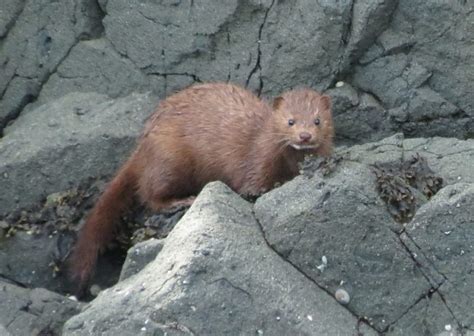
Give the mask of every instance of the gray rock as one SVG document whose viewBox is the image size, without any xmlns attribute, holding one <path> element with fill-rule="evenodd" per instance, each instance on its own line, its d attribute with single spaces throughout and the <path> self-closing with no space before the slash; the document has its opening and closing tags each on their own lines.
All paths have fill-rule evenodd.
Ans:
<svg viewBox="0 0 474 336">
<path fill-rule="evenodd" d="M 29 0 L 25 1 L 19 1 L 14 5 L 7 1 L 4 23 L 0 22 L 0 27 L 4 32 L 0 35 L 5 36 L 0 49 L 0 76 L 2 80 L 0 84 L 0 97 L 5 101 L 0 106 L 0 132 L 8 121 L 16 117 L 24 106 L 35 98 L 39 91 L 37 87 L 32 92 L 31 85 L 41 85 L 56 68 L 67 55 L 72 46 L 77 43 L 80 37 L 89 36 L 95 36 L 101 32 L 100 15 L 95 1 L 89 0 L 56 2 L 51 0 L 44 0 L 38 1 Z M 19 79 L 28 82 L 28 84 L 18 84 Z"/>
<path fill-rule="evenodd" d="M 106 35 L 120 54 L 128 58 L 139 68 L 150 76 L 158 76 L 165 80 L 178 76 L 187 77 L 192 80 L 214 81 L 227 79 L 238 83 L 245 84 L 249 75 L 257 62 L 257 50 L 258 30 L 265 13 L 267 5 L 260 5 L 252 2 L 230 1 L 217 6 L 211 1 L 201 1 L 198 5 L 191 2 L 179 2 L 143 3 L 139 1 L 121 1 L 107 2 L 106 9 L 107 15 L 104 21 Z"/>
<path fill-rule="evenodd" d="M 362 64 L 354 69 L 352 83 L 357 87 L 378 97 L 385 108 L 398 110 L 393 119 L 393 128 L 411 136 L 450 136 L 464 138 L 472 137 L 474 113 L 472 95 L 474 91 L 474 74 L 469 68 L 469 60 L 474 58 L 474 41 L 468 37 L 474 35 L 474 26 L 470 17 L 473 9 L 473 3 L 455 1 L 447 3 L 441 2 L 430 4 L 424 1 L 399 0 L 388 30 L 379 36 L 377 43 L 372 46 L 362 58 Z M 427 18 L 432 18 L 428 23 Z"/>
<path fill-rule="evenodd" d="M 14 24 L 16 19 L 23 9 L 24 4 L 26 0 L 17 1 L 19 0 L 5 0 L 2 4 L 2 8 L 0 11 L 0 38 L 4 38 Z"/>
<path fill-rule="evenodd" d="M 406 227 L 406 235 L 414 242 L 426 259 L 444 278 L 444 282 L 439 289 L 445 303 L 463 326 L 471 329 L 474 325 L 474 315 L 471 309 L 467 309 L 474 299 L 474 280 L 473 276 L 474 254 L 472 250 L 472 238 L 474 234 L 474 183 L 460 183 L 448 186 L 435 195 L 431 201 L 420 208 L 411 222 Z"/>
<path fill-rule="evenodd" d="M 50 0 L 13 2 L 8 0 L 0 14 L 0 34 L 3 38 L 0 54 L 0 75 L 5 79 L 0 85 L 0 130 L 39 97 L 39 102 L 44 103 L 73 91 L 104 93 L 113 98 L 150 90 L 162 97 L 197 81 L 230 81 L 244 85 L 267 96 L 273 96 L 294 86 L 309 86 L 322 90 L 329 88 L 338 80 L 343 79 L 354 87 L 363 100 L 376 100 L 339 114 L 336 121 L 338 140 L 345 144 L 378 140 L 400 130 L 410 136 L 440 136 L 471 138 L 474 127 L 472 96 L 474 82 L 469 60 L 473 58 L 473 26 L 469 17 L 473 3 L 457 1 L 432 5 L 420 0 L 407 0 L 288 2 L 275 1 L 235 0 L 216 6 L 212 1 L 188 2 L 173 1 L 156 3 L 135 0 L 95 1 L 89 0 L 57 2 Z"/>
<path fill-rule="evenodd" d="M 409 49 L 415 43 L 410 35 L 403 32 L 395 31 L 393 29 L 389 28 L 382 33 L 379 37 L 377 42 L 381 47 L 383 51 L 379 56 L 383 55 L 381 54 L 388 55 L 397 54 Z"/>
<path fill-rule="evenodd" d="M 31 288 L 40 287 L 60 292 L 65 292 L 68 288 L 64 278 L 58 276 L 54 269 L 60 265 L 64 255 L 63 250 L 69 248 L 72 242 L 72 235 L 67 242 L 67 237 L 62 235 L 34 234 L 19 231 L 12 237 L 2 240 L 0 252 L 0 267 L 2 276 L 15 281 Z"/>
<path fill-rule="evenodd" d="M 329 3 L 257 1 L 231 1 L 216 7 L 211 0 L 197 4 L 185 2 L 146 3 L 122 0 L 100 4 L 107 14 L 104 19 L 105 37 L 125 60 L 130 60 L 134 67 L 148 76 L 137 87 L 150 84 L 158 94 L 166 94 L 196 81 L 230 81 L 246 85 L 259 92 L 274 95 L 291 87 L 305 85 L 315 86 L 321 89 L 328 87 L 333 80 L 344 52 L 344 45 L 332 42 L 342 39 L 350 16 L 350 0 L 334 5 Z M 71 54 L 65 61 L 71 65 L 60 69 L 61 74 L 55 75 L 48 85 L 48 90 L 59 93 L 73 89 L 67 86 L 62 88 L 59 76 L 73 79 L 70 83 L 81 82 L 80 90 L 95 85 L 91 78 L 80 78 L 77 70 L 85 68 L 78 56 Z M 386 6 L 383 1 L 371 9 L 367 9 L 366 19 Z M 101 88 L 109 93 L 124 74 L 118 72 L 112 86 Z M 122 83 L 123 87 L 133 89 L 134 85 Z M 330 60 L 322 67 L 322 59 Z M 109 72 L 110 77 L 114 77 L 114 72 Z M 98 64 L 107 64 L 100 60 Z M 326 48 L 319 47 L 326 44 Z"/>
<path fill-rule="evenodd" d="M 346 160 L 361 163 L 365 165 L 372 165 L 376 163 L 386 163 L 401 162 L 404 157 L 404 135 L 399 133 L 374 143 L 369 143 L 361 145 L 357 145 L 350 147 L 346 147 L 336 148 L 335 153 L 341 156 Z"/>
<path fill-rule="evenodd" d="M 459 108 L 472 116 L 474 104 L 471 98 L 474 90 L 473 73 L 466 68 L 468 60 L 474 56 L 474 41 L 466 37 L 474 35 L 474 26 L 471 21 L 472 15 L 473 3 L 469 1 L 465 2 L 454 2 L 429 4 L 421 0 L 400 0 L 392 24 L 393 30 L 412 35 L 416 43 L 410 53 L 418 62 L 427 68 L 436 70 L 430 80 L 430 87 Z M 442 17 L 442 20 L 434 20 L 427 23 L 426 18 Z"/>
<path fill-rule="evenodd" d="M 20 287 L 4 282 L 0 281 L 0 308 L 0 331 L 1 335 L 29 336 L 52 335 L 60 335 L 62 327 L 65 321 L 72 316 L 78 313 L 83 304 L 49 291 L 40 288 L 34 289 L 28 289 Z M 6 333 L 2 332 L 6 329 Z"/>
<path fill-rule="evenodd" d="M 161 250 L 164 244 L 164 240 L 153 239 L 149 239 L 149 240 L 139 243 L 130 248 L 127 252 L 127 257 L 122 268 L 119 281 L 122 281 L 131 276 L 139 272 L 148 264 L 155 259 L 158 254 Z"/>
<path fill-rule="evenodd" d="M 264 94 L 275 94 L 296 86 L 309 86 L 321 89 L 328 88 L 335 78 L 345 51 L 343 40 L 350 17 L 352 0 L 336 1 L 324 1 L 272 2 L 273 6 L 269 9 L 259 40 L 260 63 L 256 70 L 260 72 Z"/>
<path fill-rule="evenodd" d="M 424 138 L 404 139 L 403 134 L 398 134 L 374 143 L 370 143 L 337 149 L 336 153 L 344 157 L 344 159 L 370 165 L 377 162 L 381 163 L 388 162 L 400 162 L 404 159 L 408 159 L 414 155 L 419 154 L 427 159 L 428 164 L 435 174 L 442 177 L 446 184 L 452 184 L 461 182 L 470 183 L 474 183 L 474 170 L 471 168 L 474 163 L 474 140 L 471 139 L 463 141 L 453 138 L 443 138 L 439 137 L 431 138 Z"/>
<path fill-rule="evenodd" d="M 383 331 L 392 323 L 399 319 L 420 297 L 427 294 L 431 286 L 416 266 L 410 255 L 391 228 L 400 225 L 394 222 L 375 190 L 375 177 L 368 166 L 345 161 L 330 178 L 323 179 L 316 175 L 311 179 L 299 177 L 277 189 L 264 195 L 258 199 L 255 208 L 256 215 L 263 228 L 267 241 L 276 251 L 320 286 L 333 294 L 340 286 L 349 291 L 352 300 L 345 306 L 357 316 L 365 317 L 378 331 Z"/>
<path fill-rule="evenodd" d="M 438 293 L 434 293 L 429 297 L 423 298 L 405 315 L 395 324 L 390 327 L 386 334 L 391 336 L 400 335 L 442 335 L 445 331 L 447 336 L 451 335 L 452 336 L 460 335 L 457 321 L 453 317 L 451 313 L 441 297 Z M 448 328 L 450 332 L 447 332 Z"/>
<path fill-rule="evenodd" d="M 0 140 L 0 214 L 36 203 L 48 194 L 69 189 L 89 177 L 111 174 L 128 154 L 143 126 L 144 121 L 153 110 L 157 100 L 148 95 L 133 95 L 114 101 L 101 94 L 71 94 L 49 104 L 44 105 L 24 115 L 12 126 L 7 129 L 5 137 Z"/>
<path fill-rule="evenodd" d="M 90 41 L 81 41 L 72 48 L 68 56 L 59 66 L 56 71 L 43 86 L 38 100 L 40 104 L 60 97 L 70 92 L 92 92 L 104 94 L 114 98 L 127 95 L 134 92 L 141 92 L 150 91 L 152 88 L 146 76 L 129 60 L 120 56 L 106 39 L 98 39 Z M 164 93 L 156 88 L 157 93 Z"/>
<path fill-rule="evenodd" d="M 385 0 L 378 0 L 376 1 L 366 0 L 364 1 L 354 1 L 352 5 L 352 15 L 350 25 L 350 31 L 347 32 L 348 36 L 344 39 L 348 40 L 346 48 L 346 57 L 343 71 L 348 71 L 348 67 L 360 57 L 369 46 L 373 45 L 378 35 L 382 33 L 388 26 L 392 15 L 399 1 Z"/>
<path fill-rule="evenodd" d="M 1 323 L 0 326 L 0 335 L 7 336 L 11 336 L 11 335 L 7 330 Z"/>
<path fill-rule="evenodd" d="M 0 99 L 0 130 L 3 130 L 3 126 L 7 126 L 7 122 L 17 114 L 22 108 L 35 99 L 41 90 L 41 84 L 36 78 L 25 78 L 16 76 L 18 77 L 13 77 L 5 90 L 2 101 Z"/>
<path fill-rule="evenodd" d="M 359 93 L 349 84 L 341 82 L 342 86 L 331 89 L 326 92 L 332 97 L 333 103 L 333 111 L 335 128 L 336 140 L 339 144 L 348 144 L 363 143 L 369 141 L 375 141 L 383 139 L 392 133 L 391 126 L 387 117 L 388 113 L 373 96 L 365 93 Z"/>
<path fill-rule="evenodd" d="M 442 138 L 436 137 L 425 139 L 407 139 L 403 141 L 404 156 L 409 157 L 414 154 L 418 153 L 427 159 L 429 165 L 435 173 L 441 176 L 447 184 L 453 184 L 461 182 L 468 183 L 474 183 L 474 169 L 472 169 L 474 162 L 474 139 L 470 139 L 465 141 L 461 141 L 451 138 Z"/>
<path fill-rule="evenodd" d="M 70 280 L 67 260 L 74 242 L 74 237 L 72 232 L 52 230 L 43 228 L 41 233 L 32 233 L 33 230 L 27 231 L 17 231 L 12 237 L 4 238 L 0 241 L 0 264 L 1 276 L 7 279 L 12 279 L 17 283 L 30 288 L 43 288 L 60 293 L 75 293 L 78 285 Z M 119 265 L 114 264 L 113 253 L 98 259 L 97 269 L 92 280 L 100 288 L 110 287 L 116 283 L 119 277 Z M 128 268 L 130 273 L 137 268 L 132 265 Z"/>
<path fill-rule="evenodd" d="M 135 335 L 140 332 L 152 334 L 197 334 L 201 335 L 252 334 L 280 335 L 297 334 L 304 335 L 325 334 L 354 335 L 358 320 L 320 288 L 267 246 L 259 226 L 253 217 L 252 206 L 233 193 L 221 183 L 212 183 L 205 188 L 191 208 L 170 234 L 157 258 L 138 274 L 101 293 L 85 311 L 69 320 L 64 327 L 63 335 Z"/>
</svg>

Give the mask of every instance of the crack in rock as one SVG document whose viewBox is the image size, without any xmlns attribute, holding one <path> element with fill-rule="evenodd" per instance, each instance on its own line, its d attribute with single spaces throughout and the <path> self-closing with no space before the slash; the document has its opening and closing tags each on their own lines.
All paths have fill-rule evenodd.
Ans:
<svg viewBox="0 0 474 336">
<path fill-rule="evenodd" d="M 405 230 L 399 237 L 399 241 L 408 253 L 420 271 L 426 279 L 431 285 L 437 289 L 443 284 L 447 281 L 449 281 L 445 274 L 444 274 L 437 269 L 434 264 L 430 262 L 428 258 L 421 249 L 416 243 L 409 235 Z M 417 252 L 412 251 L 408 245 L 406 240 L 403 239 L 405 238 L 417 248 Z M 435 272 L 435 275 L 429 274 L 430 268 Z M 438 281 L 436 275 L 439 275 L 443 278 Z M 420 253 L 423 260 L 421 260 L 417 253 Z"/>
<path fill-rule="evenodd" d="M 252 295 L 249 292 L 244 289 L 233 284 L 231 281 L 224 277 L 222 277 L 215 280 L 210 283 L 211 284 L 222 282 L 226 283 L 227 284 L 231 287 L 238 291 L 243 293 L 244 294 L 249 298 L 252 303 L 253 301 Z"/>
<path fill-rule="evenodd" d="M 449 305 L 442 292 L 440 290 L 436 292 L 439 294 L 439 295 L 446 308 L 450 313 L 458 325 L 458 326 L 460 330 L 463 326 L 459 319 L 457 317 L 454 312 Z"/>
<path fill-rule="evenodd" d="M 388 325 L 387 326 L 382 332 L 384 333 L 390 330 L 391 327 L 395 325 L 404 317 L 417 305 L 423 300 L 434 294 L 437 290 L 438 289 L 430 288 L 427 293 L 423 293 L 414 303 L 407 308 L 405 312 L 401 314 L 398 318 Z"/>
<path fill-rule="evenodd" d="M 268 248 L 281 258 L 280 259 L 289 265 L 308 280 L 330 296 L 336 303 L 340 305 L 340 304 L 328 290 L 320 285 L 300 268 L 289 260 L 287 259 L 271 246 L 266 237 L 263 227 L 255 213 L 252 209 L 253 218 L 254 217 L 260 232 Z M 375 329 L 372 326 L 363 316 L 359 316 L 349 309 L 347 306 L 341 305 L 345 309 L 353 316 L 358 320 L 357 328 L 359 328 L 360 322 L 364 322 L 370 330 L 378 334 L 380 333 Z"/>
<path fill-rule="evenodd" d="M 271 4 L 265 12 L 264 16 L 263 21 L 259 28 L 257 44 L 257 57 L 255 65 L 249 74 L 246 81 L 245 86 L 247 88 L 252 78 L 257 71 L 261 71 L 261 66 L 260 62 L 261 58 L 261 41 L 263 29 L 266 24 L 267 18 L 270 11 L 274 5 L 276 0 L 272 0 Z M 260 96 L 262 92 L 263 88 L 263 81 L 260 73 L 259 78 L 259 86 L 257 90 L 257 95 Z"/>
<path fill-rule="evenodd" d="M 0 35 L 0 39 L 7 39 L 9 34 L 15 26 L 18 21 L 18 19 L 23 13 L 26 7 L 26 0 L 22 0 L 18 1 L 21 3 L 21 8 L 14 14 L 10 20 L 5 26 L 5 31 L 3 35 Z"/>
</svg>

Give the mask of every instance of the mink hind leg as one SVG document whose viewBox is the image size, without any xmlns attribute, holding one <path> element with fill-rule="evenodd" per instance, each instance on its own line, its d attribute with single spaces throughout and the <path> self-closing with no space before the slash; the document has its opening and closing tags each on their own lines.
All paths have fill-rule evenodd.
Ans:
<svg viewBox="0 0 474 336">
<path fill-rule="evenodd" d="M 190 206 L 194 202 L 198 190 L 193 187 L 192 178 L 188 172 L 178 167 L 152 167 L 144 171 L 139 181 L 139 188 L 138 193 L 142 202 L 155 212 L 180 206 Z"/>
</svg>

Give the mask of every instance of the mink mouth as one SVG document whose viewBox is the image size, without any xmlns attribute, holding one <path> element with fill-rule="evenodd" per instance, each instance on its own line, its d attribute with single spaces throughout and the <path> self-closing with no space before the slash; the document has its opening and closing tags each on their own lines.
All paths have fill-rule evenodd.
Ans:
<svg viewBox="0 0 474 336">
<path fill-rule="evenodd" d="M 315 149 L 319 146 L 312 144 L 291 144 L 290 146 L 295 149 L 298 150 L 306 150 Z"/>
</svg>

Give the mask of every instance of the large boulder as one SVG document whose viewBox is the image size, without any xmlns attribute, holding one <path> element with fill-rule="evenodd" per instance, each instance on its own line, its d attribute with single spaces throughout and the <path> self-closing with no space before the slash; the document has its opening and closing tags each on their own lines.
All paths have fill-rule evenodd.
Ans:
<svg viewBox="0 0 474 336">
<path fill-rule="evenodd" d="M 255 208 L 257 218 L 261 224 L 268 243 L 281 255 L 320 286 L 334 295 L 339 288 L 349 292 L 351 299 L 347 306 L 356 316 L 364 316 L 381 332 L 398 319 L 422 296 L 427 294 L 431 288 L 430 284 L 418 270 L 415 263 L 395 233 L 390 229 L 396 225 L 378 194 L 375 187 L 375 177 L 368 167 L 362 164 L 345 162 L 339 168 L 335 174 L 329 178 L 325 179 L 315 177 L 308 181 L 301 177 L 258 199 Z"/>
<path fill-rule="evenodd" d="M 317 335 L 335 334 L 342 335 L 354 335 L 358 329 L 358 320 L 311 280 L 271 249 L 267 244 L 258 223 L 253 215 L 252 206 L 221 183 L 214 183 L 207 186 L 191 208 L 170 234 L 157 258 L 139 273 L 100 293 L 87 310 L 67 322 L 63 335 L 134 335 L 139 331 L 149 334 L 189 334 L 210 335 L 245 334 L 286 335 L 290 334 Z"/>
</svg>

